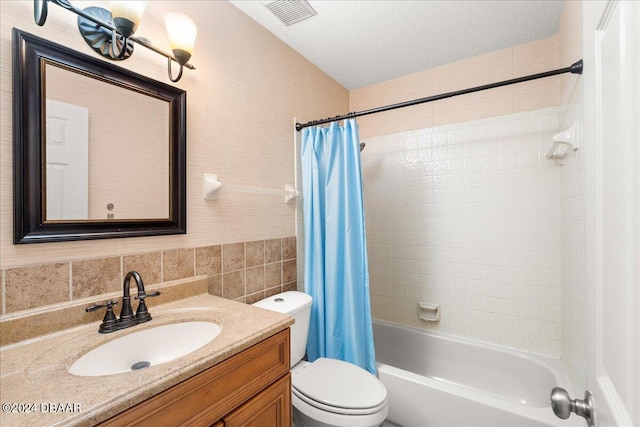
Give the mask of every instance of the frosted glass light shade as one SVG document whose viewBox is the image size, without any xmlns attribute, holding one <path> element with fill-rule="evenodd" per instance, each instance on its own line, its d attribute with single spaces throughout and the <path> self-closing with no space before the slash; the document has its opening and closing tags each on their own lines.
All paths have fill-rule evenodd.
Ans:
<svg viewBox="0 0 640 427">
<path fill-rule="evenodd" d="M 118 30 L 124 37 L 128 37 L 134 34 L 142 18 L 146 5 L 147 1 L 110 1 L 109 4 L 114 24 Z"/>
<path fill-rule="evenodd" d="M 164 15 L 165 25 L 172 51 L 179 64 L 183 65 L 187 63 L 192 54 L 198 29 L 194 21 L 186 15 L 178 13 L 172 12 Z"/>
</svg>

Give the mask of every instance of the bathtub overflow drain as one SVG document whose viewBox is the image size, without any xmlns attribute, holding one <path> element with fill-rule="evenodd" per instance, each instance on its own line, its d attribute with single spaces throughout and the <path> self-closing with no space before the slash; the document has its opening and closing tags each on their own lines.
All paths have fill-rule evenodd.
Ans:
<svg viewBox="0 0 640 427">
<path fill-rule="evenodd" d="M 130 369 L 133 370 L 138 370 L 146 368 L 150 366 L 151 365 L 149 361 L 140 361 L 133 364 Z"/>
</svg>

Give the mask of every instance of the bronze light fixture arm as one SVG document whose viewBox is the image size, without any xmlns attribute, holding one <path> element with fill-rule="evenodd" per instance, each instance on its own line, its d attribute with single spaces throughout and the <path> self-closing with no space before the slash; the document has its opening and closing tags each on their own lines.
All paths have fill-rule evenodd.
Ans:
<svg viewBox="0 0 640 427">
<path fill-rule="evenodd" d="M 37 25 L 42 26 L 45 24 L 48 12 L 48 3 L 55 4 L 67 10 L 72 12 L 80 17 L 108 30 L 111 31 L 114 36 L 112 40 L 114 57 L 108 56 L 112 59 L 124 59 L 131 54 L 127 52 L 126 41 L 129 40 L 143 46 L 168 59 L 169 70 L 171 66 L 171 60 L 179 64 L 179 61 L 172 55 L 156 47 L 147 38 L 134 36 L 124 37 L 120 32 L 115 25 L 98 18 L 92 13 L 88 13 L 84 10 L 80 9 L 67 0 L 34 0 L 34 20 Z M 116 34 L 124 40 L 120 52 L 116 52 L 117 48 L 115 42 Z M 194 71 L 196 67 L 189 63 L 185 63 L 180 67 L 180 77 L 184 66 Z M 174 80 L 170 72 L 170 79 L 176 82 L 179 78 Z"/>
<path fill-rule="evenodd" d="M 143 37 L 132 36 L 127 39 L 134 41 L 139 44 L 167 58 L 172 61 L 179 63 L 177 59 L 172 55 L 169 54 L 154 46 L 150 41 L 150 40 Z M 195 71 L 196 68 L 190 63 L 186 63 L 182 66 Z"/>
</svg>

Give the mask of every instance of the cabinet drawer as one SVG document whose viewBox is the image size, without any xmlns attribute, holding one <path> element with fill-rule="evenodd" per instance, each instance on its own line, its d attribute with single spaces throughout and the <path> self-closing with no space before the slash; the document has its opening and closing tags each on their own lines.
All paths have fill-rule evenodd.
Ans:
<svg viewBox="0 0 640 427">
<path fill-rule="evenodd" d="M 166 390 L 104 422 L 100 426 L 157 426 L 161 425 L 182 426 L 209 426 L 245 402 L 282 376 L 289 373 L 289 327 L 287 329 L 200 373 Z"/>
</svg>

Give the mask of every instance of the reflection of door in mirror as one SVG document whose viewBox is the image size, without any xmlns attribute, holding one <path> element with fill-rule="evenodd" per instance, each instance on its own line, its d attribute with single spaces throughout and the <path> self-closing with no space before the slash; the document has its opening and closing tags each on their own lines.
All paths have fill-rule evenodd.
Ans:
<svg viewBox="0 0 640 427">
<path fill-rule="evenodd" d="M 48 99 L 46 106 L 46 174 L 47 180 L 46 203 L 46 220 L 75 220 L 88 218 L 88 109 L 74 105 Z"/>
<path fill-rule="evenodd" d="M 51 215 L 47 205 L 46 221 L 59 219 L 80 220 L 167 219 L 169 215 L 170 123 L 169 103 L 144 93 L 113 84 L 48 62 L 45 68 L 47 109 L 51 100 L 82 107 L 88 110 L 88 214 L 82 217 L 75 216 L 59 218 Z M 46 199 L 49 204 L 50 193 L 55 193 L 54 182 L 59 179 L 46 170 Z M 47 141 L 50 132 L 49 111 L 47 111 Z M 62 194 L 59 198 L 74 198 L 77 196 Z"/>
</svg>

